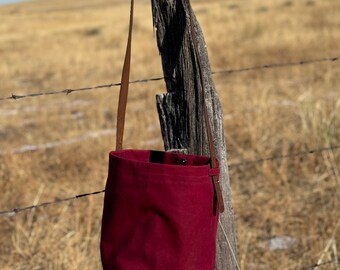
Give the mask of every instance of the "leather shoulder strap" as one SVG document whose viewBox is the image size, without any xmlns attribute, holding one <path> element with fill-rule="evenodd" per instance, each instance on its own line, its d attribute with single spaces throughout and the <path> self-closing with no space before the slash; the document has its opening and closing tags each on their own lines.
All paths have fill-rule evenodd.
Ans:
<svg viewBox="0 0 340 270">
<path fill-rule="evenodd" d="M 189 12 L 190 26 L 190 30 L 196 58 L 198 66 L 198 70 L 199 74 L 202 93 L 203 105 L 203 114 L 206 127 L 207 134 L 209 146 L 211 161 L 211 168 L 214 169 L 218 167 L 216 153 L 214 145 L 212 129 L 210 121 L 207 107 L 206 103 L 205 88 L 205 84 L 203 74 L 203 70 L 201 62 L 201 59 L 198 48 L 198 42 L 196 32 L 194 27 L 192 7 L 191 8 L 190 0 L 187 0 L 187 7 Z M 215 190 L 218 205 L 220 213 L 224 212 L 224 202 L 222 192 L 220 186 L 219 179 L 218 175 L 213 175 L 212 178 Z"/>
<path fill-rule="evenodd" d="M 120 89 L 117 115 L 116 144 L 116 150 L 122 150 L 123 146 L 123 138 L 125 122 L 125 118 L 127 102 L 128 93 L 129 85 L 130 67 L 131 57 L 131 46 L 132 36 L 133 18 L 134 4 L 134 0 L 131 0 L 130 16 L 129 29 L 128 39 L 127 44 L 125 56 L 123 69 L 122 73 Z"/>
</svg>

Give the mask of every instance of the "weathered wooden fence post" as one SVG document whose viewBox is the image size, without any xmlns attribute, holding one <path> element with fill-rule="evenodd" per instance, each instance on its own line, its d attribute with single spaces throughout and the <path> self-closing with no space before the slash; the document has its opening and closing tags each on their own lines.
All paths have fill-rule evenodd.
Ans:
<svg viewBox="0 0 340 270">
<path fill-rule="evenodd" d="M 199 87 L 199 80 L 198 65 L 195 59 L 194 49 L 190 33 L 190 23 L 187 0 L 152 0 L 152 10 L 154 26 L 156 30 L 158 48 L 161 55 L 163 69 L 167 90 L 167 94 L 157 95 L 157 107 L 159 115 L 165 149 L 187 149 L 188 153 L 209 155 L 209 151 L 206 132 L 204 127 L 202 97 Z M 214 133 L 214 142 L 221 168 L 220 180 L 222 187 L 226 210 L 220 217 L 220 221 L 224 228 L 227 238 L 219 225 L 217 243 L 216 270 L 223 270 L 237 269 L 237 260 L 238 256 L 234 216 L 231 201 L 231 196 L 223 128 L 223 118 L 221 105 L 211 78 L 211 71 L 206 47 L 202 32 L 196 18 L 194 18 L 194 26 L 198 40 L 198 45 L 204 73 L 206 100 Z"/>
</svg>

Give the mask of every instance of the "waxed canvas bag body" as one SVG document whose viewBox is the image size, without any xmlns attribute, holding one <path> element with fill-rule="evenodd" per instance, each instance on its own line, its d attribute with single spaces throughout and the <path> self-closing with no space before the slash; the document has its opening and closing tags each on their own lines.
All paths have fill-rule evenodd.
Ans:
<svg viewBox="0 0 340 270">
<path fill-rule="evenodd" d="M 215 258 L 216 233 L 218 220 L 218 214 L 214 213 L 214 191 L 210 174 L 219 172 L 210 170 L 209 157 L 195 156 L 143 150 L 125 150 L 110 152 L 109 173 L 106 188 L 102 226 L 101 250 L 103 269 L 130 270 L 150 270 L 154 269 L 173 270 L 214 270 Z"/>
<path fill-rule="evenodd" d="M 218 180 L 219 170 L 212 138 L 212 133 L 205 103 L 204 117 L 207 128 L 211 157 L 150 150 L 137 150 L 123 149 L 122 145 L 129 80 L 133 15 L 133 0 L 131 0 L 130 23 L 128 40 L 122 76 L 117 117 L 116 151 L 112 151 L 109 156 L 109 171 L 105 191 L 100 247 L 103 270 L 210 270 L 214 269 L 216 248 L 216 235 L 219 213 L 224 211 L 222 196 Z M 203 77 L 199 69 L 202 89 L 204 89 Z M 197 55 L 197 44 L 195 44 L 195 52 Z M 191 27 L 192 22 L 190 13 Z M 196 38 L 193 36 L 194 43 Z"/>
</svg>

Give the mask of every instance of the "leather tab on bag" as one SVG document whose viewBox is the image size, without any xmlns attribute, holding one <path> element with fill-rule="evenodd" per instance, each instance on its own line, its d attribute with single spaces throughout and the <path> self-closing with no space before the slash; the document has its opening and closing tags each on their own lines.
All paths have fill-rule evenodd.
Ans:
<svg viewBox="0 0 340 270">
<path fill-rule="evenodd" d="M 223 213 L 225 209 L 224 207 L 224 203 L 223 196 L 220 185 L 219 178 L 219 177 L 215 175 L 213 176 L 212 177 L 213 183 L 217 200 L 217 202 L 220 213 Z"/>
<path fill-rule="evenodd" d="M 219 166 L 215 168 L 213 168 L 209 169 L 209 176 L 211 176 L 213 181 L 214 189 L 216 196 L 219 210 L 221 213 L 224 212 L 224 203 L 223 196 L 219 180 L 220 170 Z"/>
<path fill-rule="evenodd" d="M 218 168 L 212 168 L 210 169 L 209 170 L 209 176 L 219 176 L 220 174 L 220 169 Z"/>
</svg>

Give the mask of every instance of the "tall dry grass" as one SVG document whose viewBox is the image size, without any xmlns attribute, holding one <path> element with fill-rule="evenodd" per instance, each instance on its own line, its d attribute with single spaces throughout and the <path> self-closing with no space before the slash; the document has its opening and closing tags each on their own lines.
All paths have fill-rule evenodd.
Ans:
<svg viewBox="0 0 340 270">
<path fill-rule="evenodd" d="M 101 190 L 106 182 L 108 152 L 113 148 L 115 134 L 86 139 L 86 134 L 114 128 L 117 88 L 111 88 L 86 92 L 0 102 L 0 150 L 7 153 L 0 156 L 0 210 L 63 198 L 88 191 Z M 317 262 L 332 260 L 339 255 L 340 232 L 335 228 L 340 216 L 340 151 L 329 151 L 299 158 L 269 161 L 245 167 L 230 168 L 234 208 L 236 213 L 240 256 L 240 263 L 243 269 L 299 269 Z M 0 7 L 0 96 L 80 87 L 119 81 L 126 39 L 128 14 L 127 1 L 87 0 L 61 1 L 45 0 Z M 213 76 L 224 108 L 226 137 L 230 163 L 274 155 L 286 154 L 340 143 L 340 65 L 335 62 Z M 280 1 L 253 0 L 249 1 L 192 1 L 205 35 L 213 70 L 226 69 L 340 55 L 340 2 L 332 0 Z M 99 237 L 103 195 L 96 195 L 70 202 L 25 212 L 13 217 L 0 217 L 0 269 L 100 269 Z M 127 118 L 125 147 L 163 149 L 153 95 L 166 90 L 162 81 L 131 85 Z M 134 35 L 132 79 L 160 76 L 162 72 L 152 27 L 150 2 L 137 1 Z M 23 146 L 69 140 L 77 137 L 80 142 L 18 155 L 8 153 Z M 290 245 L 280 249 L 272 245 L 277 236 L 292 240 Z M 338 269 L 336 264 L 327 264 L 317 269 Z"/>
</svg>

